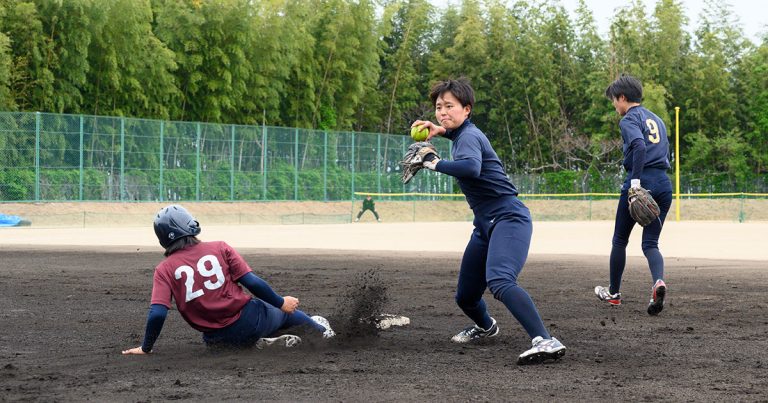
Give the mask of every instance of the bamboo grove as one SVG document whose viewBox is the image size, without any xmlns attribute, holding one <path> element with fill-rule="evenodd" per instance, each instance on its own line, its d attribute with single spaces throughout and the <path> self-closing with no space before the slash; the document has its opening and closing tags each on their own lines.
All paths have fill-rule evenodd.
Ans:
<svg viewBox="0 0 768 403">
<path fill-rule="evenodd" d="M 583 0 L 574 16 L 556 2 L 460 1 L 446 8 L 421 0 L 0 0 L 0 110 L 122 116 L 185 121 L 266 125 L 327 130 L 348 130 L 405 135 L 413 119 L 433 117 L 427 94 L 431 83 L 438 78 L 467 76 L 478 93 L 472 120 L 487 133 L 509 170 L 518 174 L 561 173 L 570 178 L 616 174 L 620 170 L 621 144 L 615 111 L 603 94 L 607 85 L 622 72 L 632 74 L 644 81 L 646 106 L 666 120 L 671 136 L 674 131 L 674 107 L 681 107 L 681 165 L 691 181 L 701 181 L 706 191 L 766 189 L 768 178 L 768 35 L 756 44 L 746 38 L 726 2 L 708 0 L 702 15 L 687 15 L 679 0 L 659 0 L 651 10 L 638 0 L 616 10 L 607 37 L 600 36 L 591 12 Z"/>
</svg>

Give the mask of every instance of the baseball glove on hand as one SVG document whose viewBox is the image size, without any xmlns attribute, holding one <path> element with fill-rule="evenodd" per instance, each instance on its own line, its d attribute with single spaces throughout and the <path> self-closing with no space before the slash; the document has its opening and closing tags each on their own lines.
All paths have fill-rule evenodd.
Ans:
<svg viewBox="0 0 768 403">
<path fill-rule="evenodd" d="M 426 142 L 418 142 L 410 145 L 403 159 L 400 163 L 403 169 L 402 176 L 402 182 L 405 184 L 409 182 L 416 174 L 419 170 L 425 167 L 424 162 L 433 160 L 440 157 L 439 156 L 436 149 L 433 144 Z"/>
<path fill-rule="evenodd" d="M 658 219 L 660 212 L 658 205 L 652 197 L 649 191 L 641 187 L 630 187 L 628 191 L 629 212 L 633 219 L 639 224 L 644 227 L 650 224 L 654 221 Z"/>
</svg>

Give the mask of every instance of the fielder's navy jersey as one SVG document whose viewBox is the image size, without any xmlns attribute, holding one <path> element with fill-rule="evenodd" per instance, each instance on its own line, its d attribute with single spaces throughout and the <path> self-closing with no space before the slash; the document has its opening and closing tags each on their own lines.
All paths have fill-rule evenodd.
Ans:
<svg viewBox="0 0 768 403">
<path fill-rule="evenodd" d="M 468 119 L 457 129 L 447 131 L 443 137 L 452 140 L 452 151 L 453 161 L 441 160 L 436 167 L 436 171 L 456 177 L 459 185 L 471 208 L 485 201 L 509 195 L 514 196 L 518 195 L 518 191 L 509 179 L 499 158 L 492 147 L 487 137 Z"/>
<path fill-rule="evenodd" d="M 627 171 L 632 173 L 634 169 L 631 143 L 638 139 L 642 140 L 645 146 L 645 159 L 643 167 L 639 167 L 641 173 L 643 168 L 651 168 L 670 169 L 669 143 L 665 124 L 659 117 L 641 105 L 630 108 L 621 120 L 619 124 L 623 141 L 624 166 Z M 631 176 L 639 178 L 638 172 Z"/>
</svg>

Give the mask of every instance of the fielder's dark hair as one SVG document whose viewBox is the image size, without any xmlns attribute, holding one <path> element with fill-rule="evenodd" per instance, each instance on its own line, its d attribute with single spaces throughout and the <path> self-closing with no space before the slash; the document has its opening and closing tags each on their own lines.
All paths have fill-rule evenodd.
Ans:
<svg viewBox="0 0 768 403">
<path fill-rule="evenodd" d="M 178 239 L 171 244 L 165 251 L 164 256 L 169 256 L 175 252 L 183 249 L 190 246 L 198 244 L 201 242 L 196 236 L 187 236 Z"/>
<path fill-rule="evenodd" d="M 624 95 L 628 102 L 642 103 L 643 91 L 642 83 L 633 76 L 622 74 L 619 78 L 609 85 L 605 92 L 606 97 L 612 100 L 617 99 L 622 95 Z"/>
<path fill-rule="evenodd" d="M 471 117 L 472 110 L 475 100 L 474 91 L 468 79 L 464 77 L 461 77 L 457 79 L 450 79 L 442 81 L 437 81 L 432 87 L 429 95 L 434 107 L 436 105 L 437 99 L 441 97 L 444 93 L 449 92 L 460 102 L 462 107 L 469 106 L 470 110 L 469 116 Z"/>
</svg>

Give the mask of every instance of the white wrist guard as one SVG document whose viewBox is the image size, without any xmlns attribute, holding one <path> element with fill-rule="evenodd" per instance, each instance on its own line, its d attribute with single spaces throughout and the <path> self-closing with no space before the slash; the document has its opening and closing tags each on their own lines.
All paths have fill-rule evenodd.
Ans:
<svg viewBox="0 0 768 403">
<path fill-rule="evenodd" d="M 435 158 L 432 160 L 423 162 L 423 166 L 428 169 L 435 171 L 436 169 L 437 164 L 440 160 L 439 158 Z"/>
</svg>

